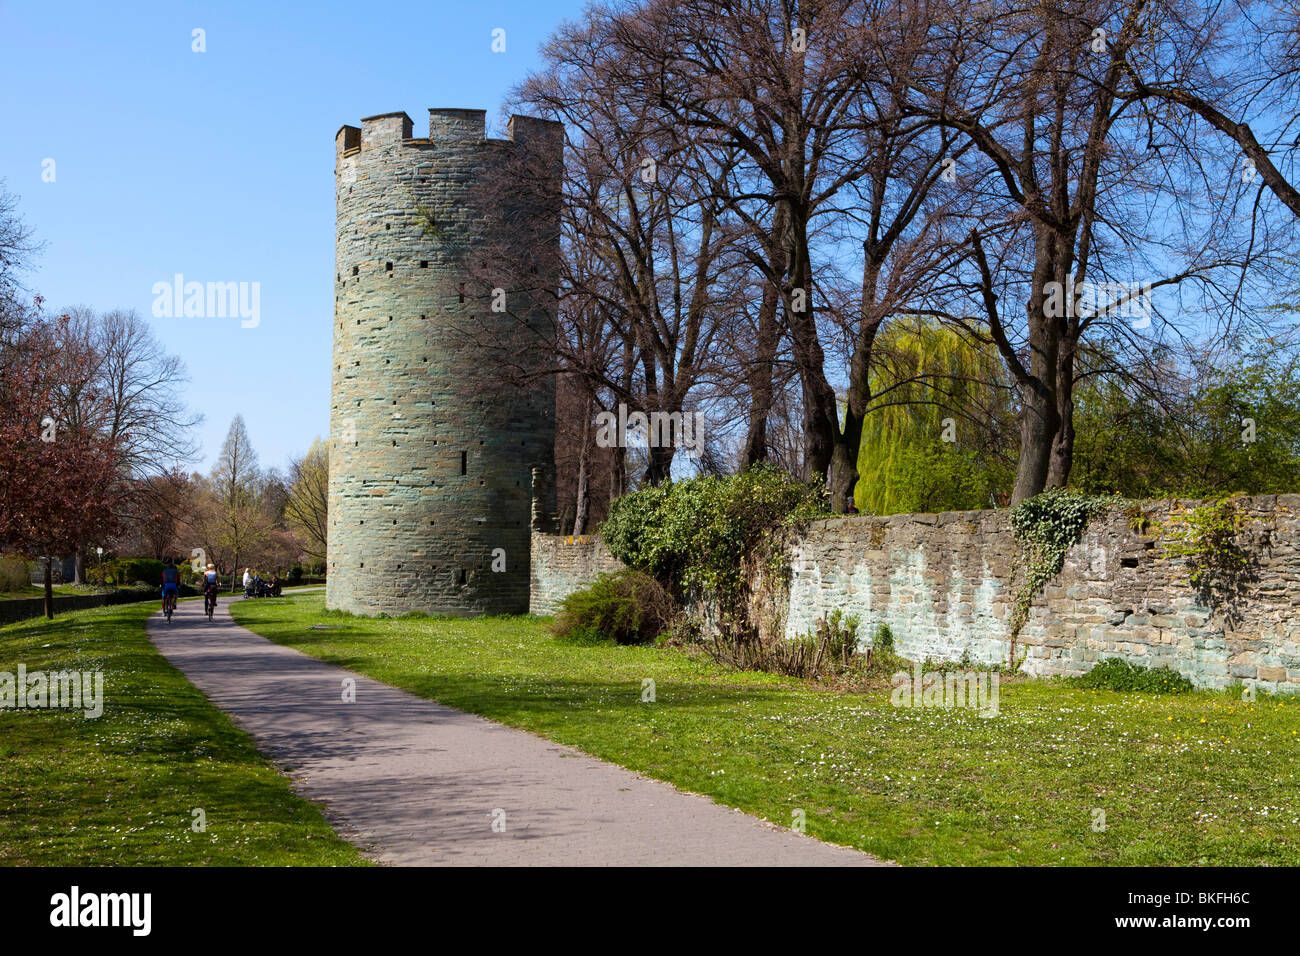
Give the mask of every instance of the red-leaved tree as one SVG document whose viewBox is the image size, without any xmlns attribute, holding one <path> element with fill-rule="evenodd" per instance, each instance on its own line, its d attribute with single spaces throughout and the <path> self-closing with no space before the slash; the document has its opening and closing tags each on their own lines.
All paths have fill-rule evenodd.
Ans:
<svg viewBox="0 0 1300 956">
<path fill-rule="evenodd" d="M 59 423 L 67 421 L 59 404 L 71 385 L 91 380 L 91 356 L 69 347 L 62 326 L 66 318 L 51 320 L 36 314 L 25 327 L 0 345 L 0 544 L 31 556 L 44 558 L 45 617 L 53 618 L 52 557 L 70 552 L 82 541 L 101 539 L 114 531 L 115 518 L 111 500 L 119 478 L 120 446 L 90 416 L 74 428 Z"/>
</svg>

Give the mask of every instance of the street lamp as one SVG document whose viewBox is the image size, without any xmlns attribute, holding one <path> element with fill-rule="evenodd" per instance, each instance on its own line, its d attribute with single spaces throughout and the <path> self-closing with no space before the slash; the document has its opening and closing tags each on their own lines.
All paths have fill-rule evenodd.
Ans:
<svg viewBox="0 0 1300 956">
<path fill-rule="evenodd" d="M 101 546 L 96 548 L 98 559 L 99 571 L 101 580 L 99 585 L 103 586 L 102 560 L 103 548 Z"/>
</svg>

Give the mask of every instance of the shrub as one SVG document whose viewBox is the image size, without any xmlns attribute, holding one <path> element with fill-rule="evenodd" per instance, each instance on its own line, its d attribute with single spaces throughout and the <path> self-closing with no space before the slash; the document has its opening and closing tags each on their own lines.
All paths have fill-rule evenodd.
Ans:
<svg viewBox="0 0 1300 956">
<path fill-rule="evenodd" d="M 860 660 L 857 634 L 860 621 L 856 615 L 845 616 L 839 609 L 833 609 L 830 615 L 819 620 L 814 631 L 789 639 L 779 635 L 716 635 L 705 647 L 716 662 L 743 670 L 761 671 L 808 679 L 817 679 L 845 674 L 856 667 Z"/>
<path fill-rule="evenodd" d="M 119 575 L 117 579 L 118 583 L 135 582 L 142 582 L 146 584 L 152 584 L 161 582 L 163 562 L 153 558 L 127 558 L 117 560 Z"/>
<path fill-rule="evenodd" d="M 0 558 L 0 591 L 7 592 L 19 592 L 27 590 L 31 584 L 31 577 L 29 563 L 18 555 L 9 555 Z"/>
<path fill-rule="evenodd" d="M 1079 686 L 1092 688 L 1153 693 L 1183 693 L 1195 689 L 1190 680 L 1168 667 L 1146 668 L 1136 666 L 1120 658 L 1111 658 L 1099 663 L 1086 674 L 1075 679 Z"/>
<path fill-rule="evenodd" d="M 877 627 L 874 639 L 872 645 L 872 650 L 885 654 L 893 654 L 895 651 L 895 640 L 891 629 L 888 624 L 881 623 Z"/>
<path fill-rule="evenodd" d="M 676 614 L 675 602 L 665 589 L 651 576 L 639 571 L 628 569 L 611 574 L 603 574 L 586 588 L 568 595 L 561 603 L 561 608 L 552 627 L 552 633 L 558 638 L 579 643 L 597 643 L 601 638 L 623 644 L 647 643 L 669 628 Z"/>
<path fill-rule="evenodd" d="M 764 550 L 775 555 L 779 537 L 812 518 L 828 514 L 819 484 L 806 484 L 771 466 L 759 466 L 737 475 L 720 477 L 704 476 L 641 489 L 616 499 L 599 531 L 612 554 L 630 567 L 650 574 L 680 598 L 694 592 L 716 600 L 726 616 L 733 614 L 743 618 L 744 562 Z"/>
</svg>

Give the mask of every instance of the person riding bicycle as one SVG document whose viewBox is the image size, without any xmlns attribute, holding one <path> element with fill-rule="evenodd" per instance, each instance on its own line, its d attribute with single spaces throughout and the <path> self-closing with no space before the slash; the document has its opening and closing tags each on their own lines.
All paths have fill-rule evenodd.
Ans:
<svg viewBox="0 0 1300 956">
<path fill-rule="evenodd" d="M 217 604 L 218 586 L 218 576 L 213 564 L 208 562 L 202 581 L 202 588 L 205 599 L 205 610 L 206 608 L 206 602 L 210 601 L 211 607 L 215 610 Z"/>
<path fill-rule="evenodd" d="M 174 605 L 179 592 L 179 573 L 172 558 L 167 558 L 162 571 L 162 591 L 163 611 L 167 609 L 169 597 Z"/>
</svg>

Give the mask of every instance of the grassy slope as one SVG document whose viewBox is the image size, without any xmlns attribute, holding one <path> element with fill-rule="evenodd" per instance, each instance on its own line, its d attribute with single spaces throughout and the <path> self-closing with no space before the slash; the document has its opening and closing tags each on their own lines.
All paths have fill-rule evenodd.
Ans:
<svg viewBox="0 0 1300 956">
<path fill-rule="evenodd" d="M 0 710 L 0 865 L 344 865 L 362 862 L 355 849 L 337 837 L 314 805 L 294 795 L 287 781 L 256 750 L 251 741 L 159 655 L 145 635 L 143 620 L 157 607 L 151 602 L 58 615 L 54 622 L 37 619 L 0 628 L 0 670 L 14 673 L 20 661 L 30 670 L 103 670 L 107 703 L 102 717 L 88 720 L 79 710 Z M 193 808 L 206 811 L 207 832 L 192 832 Z"/>
<path fill-rule="evenodd" d="M 794 808 L 805 810 L 809 834 L 911 864 L 1300 864 L 1300 701 L 1262 697 L 1252 705 L 1221 694 L 1158 696 L 1083 690 L 1059 682 L 1033 681 L 1001 686 L 1001 716 L 984 720 L 971 711 L 893 708 L 887 691 L 854 695 L 814 690 L 791 680 L 756 674 L 732 674 L 665 648 L 575 647 L 553 641 L 538 618 L 372 620 L 325 614 L 321 594 L 234 605 L 239 621 L 271 639 L 426 697 L 526 729 L 788 826 Z M 656 680 L 656 703 L 640 703 L 643 677 Z M 1106 811 L 1106 830 L 1093 832 L 1094 808 Z M 337 630 L 308 631 L 316 622 L 337 625 Z"/>
<path fill-rule="evenodd" d="M 44 596 L 44 587 L 31 586 L 25 590 L 0 591 L 0 600 L 40 598 Z M 91 590 L 62 585 L 57 585 L 52 588 L 54 595 L 59 596 L 95 593 Z"/>
</svg>

